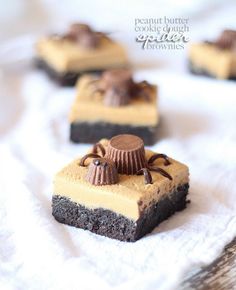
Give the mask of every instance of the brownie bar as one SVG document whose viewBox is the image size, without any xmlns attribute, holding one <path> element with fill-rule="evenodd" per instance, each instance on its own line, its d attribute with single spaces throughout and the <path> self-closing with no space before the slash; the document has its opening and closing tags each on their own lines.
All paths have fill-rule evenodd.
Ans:
<svg viewBox="0 0 236 290">
<path fill-rule="evenodd" d="M 189 184 L 184 184 L 186 185 L 179 186 L 176 191 L 170 194 L 151 206 L 148 211 L 143 212 L 138 220 L 135 222 L 124 216 L 102 208 L 92 209 L 87 208 L 70 200 L 69 198 L 56 195 L 53 196 L 52 201 L 52 214 L 58 222 L 85 229 L 97 234 L 124 241 L 134 242 L 153 230 L 156 226 L 176 212 L 182 210 L 186 207 L 187 200 L 186 199 L 188 192 Z"/>
<path fill-rule="evenodd" d="M 157 126 L 138 126 L 124 125 L 114 124 L 103 122 L 92 123 L 84 122 L 71 123 L 70 134 L 70 140 L 76 143 L 97 143 L 100 139 L 105 138 L 109 139 L 116 135 L 123 134 L 131 134 L 136 135 L 143 139 L 145 145 L 152 145 L 156 143 L 157 137 Z"/>
<path fill-rule="evenodd" d="M 213 78 L 215 78 L 215 76 L 214 76 L 207 71 L 201 68 L 197 67 L 189 60 L 188 63 L 188 68 L 191 73 L 195 75 L 201 75 Z M 236 80 L 236 77 L 229 77 L 228 80 Z"/>
<path fill-rule="evenodd" d="M 99 70 L 89 71 L 77 73 L 73 72 L 59 73 L 46 63 L 43 59 L 37 58 L 35 60 L 35 66 L 40 69 L 44 70 L 50 78 L 62 86 L 74 86 L 78 78 L 79 77 L 84 73 L 91 73 L 98 74 L 102 72 L 102 69 L 100 72 Z"/>
</svg>

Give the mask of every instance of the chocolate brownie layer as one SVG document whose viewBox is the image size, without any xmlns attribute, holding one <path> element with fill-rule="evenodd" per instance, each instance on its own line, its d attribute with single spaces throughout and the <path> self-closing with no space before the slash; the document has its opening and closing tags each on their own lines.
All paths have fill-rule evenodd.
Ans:
<svg viewBox="0 0 236 290">
<path fill-rule="evenodd" d="M 214 76 L 207 71 L 201 68 L 197 67 L 189 60 L 188 63 L 188 68 L 191 73 L 197 75 L 201 75 L 213 78 L 215 78 L 215 76 Z M 228 80 L 234 80 L 235 82 L 236 78 L 236 77 L 229 77 Z"/>
<path fill-rule="evenodd" d="M 105 138 L 109 139 L 116 135 L 123 134 L 131 134 L 136 135 L 143 139 L 145 145 L 152 145 L 156 142 L 157 138 L 157 127 L 151 126 L 137 126 L 125 125 L 115 124 L 103 122 L 92 123 L 84 122 L 71 123 L 70 134 L 70 140 L 76 143 L 97 143 L 100 139 Z"/>
<path fill-rule="evenodd" d="M 102 208 L 90 209 L 72 201 L 69 198 L 58 195 L 54 195 L 52 199 L 52 214 L 58 222 L 92 231 L 94 233 L 123 241 L 129 241 L 133 242 L 137 240 L 153 230 L 158 224 L 172 215 L 177 211 L 183 210 L 186 206 L 186 197 L 188 193 L 189 184 L 186 184 L 181 186 L 174 192 L 165 196 L 155 204 L 151 205 L 149 209 L 141 214 L 140 218 L 136 222 L 124 216 Z"/>
<path fill-rule="evenodd" d="M 43 59 L 38 58 L 34 60 L 36 67 L 45 71 L 50 78 L 55 81 L 62 86 L 74 86 L 79 76 L 80 77 L 84 72 L 77 73 L 73 72 L 70 72 L 60 73 L 55 70 L 44 61 Z M 86 71 L 86 73 L 91 73 L 98 74 L 102 72 L 103 71 Z"/>
</svg>

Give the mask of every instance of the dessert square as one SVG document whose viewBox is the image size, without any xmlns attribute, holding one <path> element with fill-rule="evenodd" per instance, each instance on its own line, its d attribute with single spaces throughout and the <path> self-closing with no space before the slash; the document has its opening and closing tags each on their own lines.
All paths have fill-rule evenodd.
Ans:
<svg viewBox="0 0 236 290">
<path fill-rule="evenodd" d="M 38 67 L 43 69 L 50 77 L 60 84 L 66 86 L 73 86 L 80 75 L 86 72 L 100 72 L 106 69 L 121 67 L 127 66 L 127 57 L 124 48 L 118 43 L 114 41 L 104 33 L 93 31 L 88 25 L 76 23 L 78 24 L 72 24 L 69 30 L 65 35 L 53 35 L 44 37 L 39 40 L 36 45 L 37 58 L 36 63 Z"/>
<path fill-rule="evenodd" d="M 102 138 L 107 138 L 109 139 L 115 135 L 127 133 L 137 135 L 143 139 L 146 145 L 153 145 L 157 139 L 157 129 L 159 122 L 159 115 L 157 105 L 157 86 L 150 84 L 145 81 L 137 83 L 133 81 L 131 72 L 127 70 L 113 70 L 104 72 L 99 78 L 92 75 L 86 75 L 80 78 L 77 85 L 77 94 L 69 115 L 70 127 L 70 138 L 72 142 L 91 143 L 97 142 Z"/>
<path fill-rule="evenodd" d="M 201 74 L 211 76 L 220 79 L 235 79 L 236 77 L 236 31 L 230 30 L 225 30 L 215 42 L 211 42 L 207 41 L 206 42 L 191 44 L 189 52 L 189 68 L 192 73 L 197 74 Z"/>
<path fill-rule="evenodd" d="M 116 136 L 109 140 L 103 140 L 95 145 L 89 154 L 75 160 L 56 174 L 54 181 L 54 191 L 52 199 L 52 214 L 58 222 L 88 230 L 94 233 L 123 241 L 134 242 L 153 230 L 158 224 L 178 211 L 182 210 L 186 207 L 189 184 L 189 171 L 187 166 L 163 154 L 158 154 L 144 148 L 143 142 L 138 136 L 124 134 Z"/>
</svg>

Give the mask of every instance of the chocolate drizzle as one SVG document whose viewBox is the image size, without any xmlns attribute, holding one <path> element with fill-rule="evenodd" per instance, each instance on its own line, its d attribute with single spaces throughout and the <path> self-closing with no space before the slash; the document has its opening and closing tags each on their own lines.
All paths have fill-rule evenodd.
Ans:
<svg viewBox="0 0 236 290">
<path fill-rule="evenodd" d="M 155 154 L 151 156 L 148 160 L 148 165 L 152 165 L 154 162 L 156 160 L 161 158 L 164 159 L 165 163 L 163 164 L 167 166 L 171 164 L 171 162 L 169 160 L 168 156 L 164 154 Z"/>
<path fill-rule="evenodd" d="M 89 158 L 94 158 L 101 157 L 97 154 L 93 153 L 88 153 L 90 154 L 87 154 L 81 158 L 80 163 L 79 161 L 79 165 L 84 167 L 85 165 L 85 161 Z"/>
<path fill-rule="evenodd" d="M 140 169 L 137 173 L 137 175 L 139 175 L 143 174 L 145 179 L 145 184 L 150 184 L 154 183 L 152 181 L 152 177 L 150 171 L 149 172 L 148 168 L 144 168 Z"/>
<path fill-rule="evenodd" d="M 102 157 L 105 156 L 106 151 L 105 150 L 104 146 L 100 143 L 97 143 L 93 146 L 92 153 L 98 154 L 98 150 L 100 150 Z"/>
<path fill-rule="evenodd" d="M 94 159 L 90 163 L 86 178 L 87 181 L 94 185 L 106 185 L 118 183 L 118 174 L 133 175 L 139 175 L 143 174 L 145 179 L 145 184 L 152 184 L 153 182 L 151 172 L 152 171 L 156 172 L 172 181 L 171 175 L 163 169 L 153 164 L 158 159 L 163 159 L 164 163 L 164 166 L 169 166 L 171 163 L 167 155 L 163 154 L 154 154 L 147 160 L 146 160 L 143 140 L 136 135 L 123 134 L 112 137 L 109 142 L 106 149 L 101 143 L 97 143 L 93 146 L 92 153 L 87 154 L 81 158 L 79 165 L 81 166 L 85 166 L 85 162 L 89 157 Z M 97 152 L 100 151 L 100 154 Z"/>
<path fill-rule="evenodd" d="M 149 170 L 152 171 L 160 173 L 162 175 L 170 180 L 172 180 L 172 178 L 166 171 L 159 167 L 149 167 Z"/>
<path fill-rule="evenodd" d="M 104 105 L 111 106 L 115 107 L 128 105 L 132 99 L 137 98 L 141 98 L 147 101 L 150 101 L 153 88 L 149 83 L 145 81 L 137 83 L 133 80 L 131 71 L 127 69 L 117 69 L 113 70 L 109 70 L 103 73 L 100 79 L 96 80 L 92 82 L 95 86 L 94 92 L 92 93 L 98 92 L 104 94 Z"/>
</svg>

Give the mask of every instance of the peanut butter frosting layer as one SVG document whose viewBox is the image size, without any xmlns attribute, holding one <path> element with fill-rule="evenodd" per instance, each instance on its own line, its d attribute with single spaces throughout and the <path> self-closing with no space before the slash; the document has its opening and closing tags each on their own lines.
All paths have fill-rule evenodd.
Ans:
<svg viewBox="0 0 236 290">
<path fill-rule="evenodd" d="M 236 53 L 232 51 L 228 50 L 224 50 L 220 49 L 214 45 L 205 43 L 200 43 L 198 44 L 191 44 L 189 52 L 189 57 L 194 66 L 201 69 L 205 70 L 217 78 L 222 79 L 226 79 L 233 76 L 236 76 Z"/>
<path fill-rule="evenodd" d="M 94 70 L 101 70 L 116 67 L 127 65 L 128 62 L 124 48 L 121 45 L 106 38 L 105 37 L 101 39 L 99 46 L 93 49 L 86 49 L 82 47 L 77 44 L 64 39 L 61 39 L 54 37 L 41 38 L 36 45 L 37 55 L 45 61 L 54 69 L 59 72 L 76 72 Z"/>
<path fill-rule="evenodd" d="M 111 185 L 95 186 L 85 180 L 85 176 L 87 172 L 88 168 L 79 166 L 80 158 L 78 158 L 64 168 L 55 176 L 54 183 L 54 195 L 59 195 L 70 198 L 71 200 L 91 209 L 98 208 L 102 208 L 107 209 L 124 216 L 135 221 L 139 218 L 141 213 L 149 208 L 149 206 L 155 202 L 159 201 L 162 197 L 175 191 L 177 187 L 185 184 L 189 182 L 189 172 L 187 166 L 170 158 L 171 164 L 165 167 L 162 160 L 156 160 L 154 164 L 162 168 L 171 175 L 173 179 L 170 180 L 155 172 L 151 172 L 153 179 L 153 184 L 145 184 L 143 176 L 135 175 L 123 175 L 119 174 L 119 183 Z M 145 154 L 148 159 L 154 153 L 146 149 Z M 90 162 L 88 159 L 86 162 Z"/>
<path fill-rule="evenodd" d="M 157 109 L 157 87 L 153 85 L 152 88 L 152 93 L 150 97 L 150 101 L 146 101 L 140 98 L 133 98 L 128 105 L 118 107 L 114 107 L 106 106 L 103 101 L 103 95 L 98 92 L 93 93 L 95 89 L 92 81 L 95 80 L 95 77 L 90 75 L 86 75 L 81 77 L 77 84 L 77 94 L 69 115 L 70 122 L 105 122 L 117 124 L 124 124 L 144 126 L 156 126 L 159 121 L 159 115 Z"/>
</svg>

